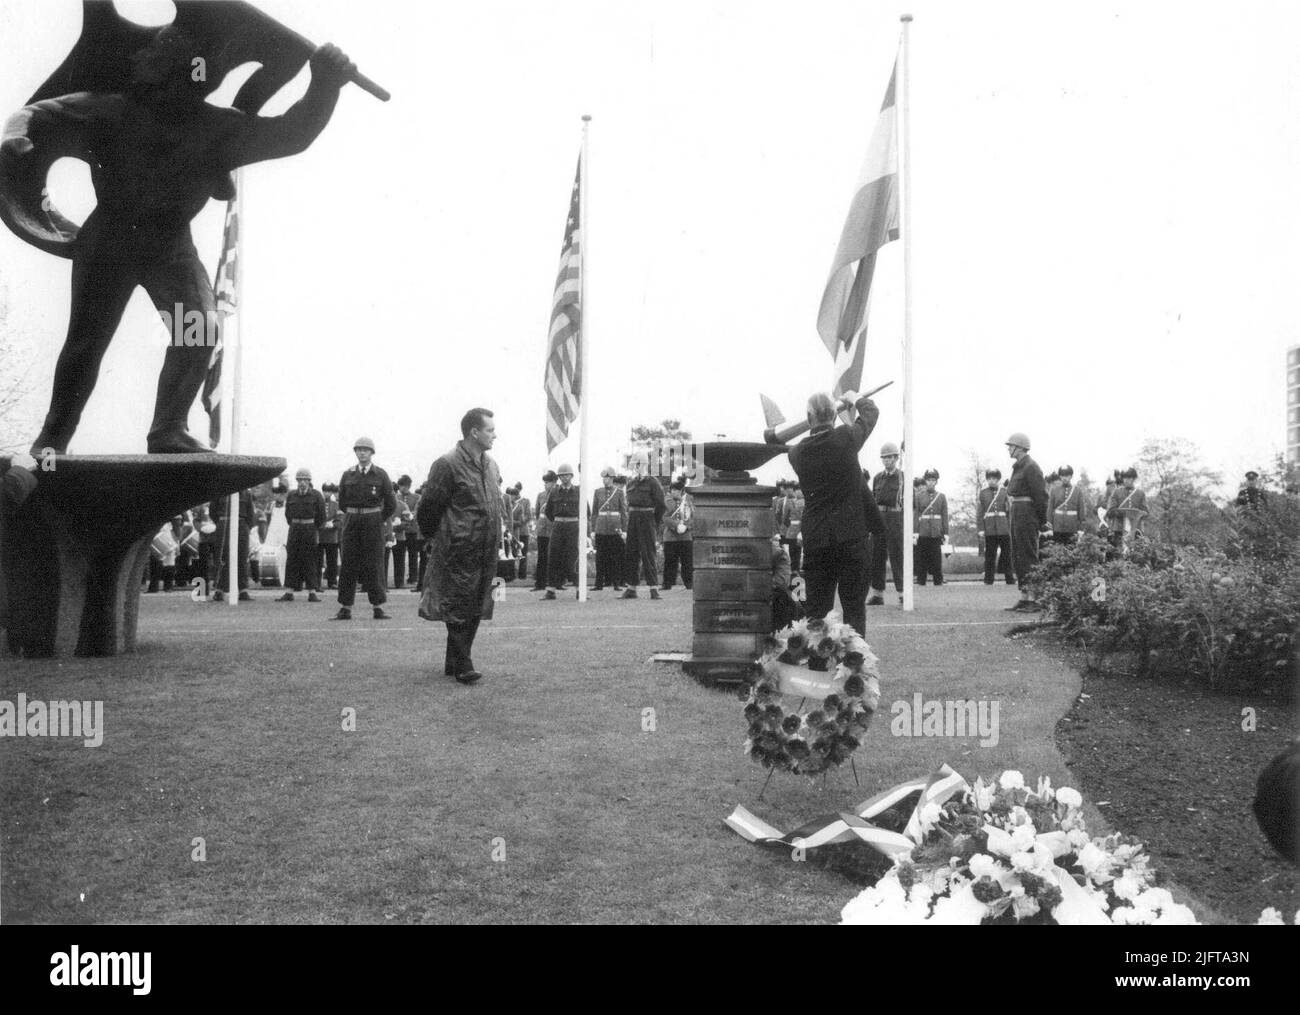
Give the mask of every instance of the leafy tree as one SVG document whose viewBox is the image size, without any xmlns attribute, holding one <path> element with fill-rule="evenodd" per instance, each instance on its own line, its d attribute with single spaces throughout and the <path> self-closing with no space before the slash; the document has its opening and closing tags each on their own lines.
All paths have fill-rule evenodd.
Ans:
<svg viewBox="0 0 1300 1015">
<path fill-rule="evenodd" d="M 1143 527 L 1147 535 L 1174 545 L 1222 546 L 1230 534 L 1231 518 L 1217 502 L 1214 493 L 1222 481 L 1221 474 L 1205 465 L 1195 444 L 1183 438 L 1152 438 L 1143 443 L 1137 457 L 1138 482 L 1146 492 L 1151 518 Z"/>
<path fill-rule="evenodd" d="M 693 438 L 690 431 L 682 429 L 680 420 L 670 418 L 662 420 L 658 425 L 636 425 L 631 428 L 630 439 L 634 445 L 647 445 L 655 442 L 670 441 L 690 442 Z"/>
</svg>

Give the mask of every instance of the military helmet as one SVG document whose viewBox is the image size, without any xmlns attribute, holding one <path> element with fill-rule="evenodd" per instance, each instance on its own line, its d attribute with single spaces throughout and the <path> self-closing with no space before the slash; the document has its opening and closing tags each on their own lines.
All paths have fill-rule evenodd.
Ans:
<svg viewBox="0 0 1300 1015">
<path fill-rule="evenodd" d="M 354 449 L 367 449 L 374 453 L 376 449 L 373 440 L 368 437 L 363 436 L 357 438 L 353 445 Z"/>
<path fill-rule="evenodd" d="M 555 482 L 558 478 L 556 473 L 552 470 L 548 470 L 542 475 L 542 480 L 544 483 L 549 482 Z"/>
<path fill-rule="evenodd" d="M 562 463 L 556 471 L 557 476 L 563 476 L 567 474 L 571 477 L 574 475 L 574 471 L 573 466 L 567 463 Z"/>
<path fill-rule="evenodd" d="M 1057 472 L 1060 477 L 1073 476 L 1074 472 L 1073 467 L 1067 464 L 1059 467 Z"/>
<path fill-rule="evenodd" d="M 1245 472 L 1245 480 L 1254 480 L 1259 478 L 1258 472 L 1253 470 Z"/>
<path fill-rule="evenodd" d="M 308 468 L 301 468 L 296 472 L 295 479 L 298 480 L 306 480 L 310 482 L 312 479 L 312 474 Z"/>
<path fill-rule="evenodd" d="M 893 442 L 887 442 L 882 445 L 880 452 L 881 459 L 888 456 L 898 456 L 900 453 L 899 446 Z"/>
<path fill-rule="evenodd" d="M 939 472 L 935 469 L 932 468 L 925 471 L 923 478 L 927 480 L 931 479 L 938 480 L 940 476 Z"/>
<path fill-rule="evenodd" d="M 607 466 L 601 469 L 600 476 L 602 479 L 608 477 L 613 478 L 616 474 L 616 473 L 613 467 Z"/>
<path fill-rule="evenodd" d="M 1004 443 L 1006 444 L 1020 447 L 1027 451 L 1031 449 L 1030 441 L 1027 435 L 1022 432 L 1013 432 Z"/>
</svg>

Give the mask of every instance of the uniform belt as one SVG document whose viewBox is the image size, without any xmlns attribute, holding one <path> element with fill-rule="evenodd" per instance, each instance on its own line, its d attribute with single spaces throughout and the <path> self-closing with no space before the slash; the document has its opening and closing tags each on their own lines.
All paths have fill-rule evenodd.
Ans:
<svg viewBox="0 0 1300 1015">
<path fill-rule="evenodd" d="M 1072 516 L 1077 515 L 1078 512 L 1074 510 L 1066 510 L 1056 509 L 1055 514 L 1058 514 Z"/>
<path fill-rule="evenodd" d="M 598 513 L 602 516 L 621 516 L 621 512 L 617 511 L 603 511 L 603 510 Z"/>
<path fill-rule="evenodd" d="M 923 519 L 927 519 L 942 518 L 943 515 L 937 514 L 930 513 L 932 514 L 922 514 L 920 517 Z"/>
<path fill-rule="evenodd" d="M 576 516 L 572 516 L 570 517 L 557 517 L 552 520 L 556 523 L 563 522 L 576 522 L 580 519 Z"/>
<path fill-rule="evenodd" d="M 371 507 L 363 508 L 349 507 L 344 510 L 349 514 L 367 514 L 378 513 L 382 511 L 382 507 Z"/>
<path fill-rule="evenodd" d="M 986 511 L 986 517 L 1002 517 L 1006 516 L 1007 512 L 1001 511 Z"/>
<path fill-rule="evenodd" d="M 901 513 L 903 509 L 895 507 L 879 507 L 880 512 L 895 513 Z"/>
<path fill-rule="evenodd" d="M 310 518 L 304 519 L 289 519 L 290 525 L 302 525 L 307 524 L 316 525 L 315 520 Z"/>
<path fill-rule="evenodd" d="M 1014 502 L 1023 502 L 1032 503 L 1033 498 L 1029 496 L 1011 496 L 1009 499 Z"/>
<path fill-rule="evenodd" d="M 628 510 L 634 512 L 652 512 L 656 509 L 653 506 L 649 507 L 629 507 Z"/>
</svg>

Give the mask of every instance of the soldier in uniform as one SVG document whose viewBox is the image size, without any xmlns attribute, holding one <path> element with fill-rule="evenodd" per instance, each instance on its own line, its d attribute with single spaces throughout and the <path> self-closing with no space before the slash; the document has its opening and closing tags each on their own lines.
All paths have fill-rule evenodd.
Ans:
<svg viewBox="0 0 1300 1015">
<path fill-rule="evenodd" d="M 1011 555 L 1008 494 L 999 469 L 993 468 L 986 470 L 985 477 L 987 485 L 979 491 L 976 514 L 976 525 L 981 553 L 984 557 L 984 585 L 994 585 L 996 572 L 1001 572 L 1004 576 L 1006 585 L 1016 584 L 1012 569 Z"/>
<path fill-rule="evenodd" d="M 406 585 L 406 528 L 414 519 L 405 497 L 410 495 L 411 476 L 403 474 L 398 481 L 394 492 L 397 506 L 393 515 L 389 520 L 389 530 L 391 538 L 391 546 L 387 547 L 385 553 L 384 576 L 387 581 L 390 558 L 393 580 L 391 588 L 404 589 Z"/>
<path fill-rule="evenodd" d="M 402 533 L 394 549 L 394 574 L 396 587 L 401 588 L 405 587 L 404 577 L 414 584 L 420 583 L 419 557 L 421 541 L 415 515 L 420 497 L 412 490 L 412 479 L 406 474 L 399 478 L 396 496 L 399 502 L 399 512 L 404 520 Z M 405 555 L 405 568 L 399 572 L 400 563 Z"/>
<path fill-rule="evenodd" d="M 340 608 L 333 620 L 352 620 L 351 611 L 358 581 L 367 593 L 376 620 L 391 619 L 382 608 L 387 599 L 383 569 L 386 522 L 397 510 L 397 501 L 389 475 L 371 461 L 376 447 L 369 437 L 361 437 L 353 444 L 358 464 L 345 472 L 339 482 L 339 507 L 347 517 L 340 543 L 342 560 L 338 600 Z"/>
<path fill-rule="evenodd" d="M 331 590 L 337 589 L 339 545 L 340 532 L 344 517 L 339 510 L 337 498 L 337 485 L 326 482 L 321 489 L 325 505 L 325 522 L 318 534 L 318 550 L 320 561 L 319 567 L 324 573 L 324 581 L 327 588 Z"/>
<path fill-rule="evenodd" d="M 628 523 L 627 505 L 623 488 L 615 485 L 615 469 L 606 466 L 601 473 L 603 488 L 596 491 L 593 497 L 591 518 L 596 555 L 596 573 L 594 591 L 601 591 L 608 583 L 616 591 L 622 591 L 623 559 L 625 550 L 622 533 L 626 531 Z"/>
<path fill-rule="evenodd" d="M 1098 517 L 1098 535 L 1110 537 L 1109 523 L 1106 516 L 1111 497 L 1118 483 L 1119 470 L 1114 470 L 1114 474 L 1106 479 L 1104 489 L 1098 499 L 1095 512 Z"/>
<path fill-rule="evenodd" d="M 1023 432 L 1014 432 L 1006 441 L 1008 452 L 1015 462 L 1009 482 L 1007 492 L 1010 503 L 1010 523 L 1012 558 L 1021 599 L 1008 610 L 1025 612 L 1039 609 L 1027 593 L 1026 580 L 1030 570 L 1039 560 L 1039 533 L 1047 524 L 1048 493 L 1042 470 L 1028 454 L 1030 443 L 1029 438 Z"/>
<path fill-rule="evenodd" d="M 1259 473 L 1253 470 L 1245 473 L 1246 485 L 1239 489 L 1234 505 L 1239 509 L 1259 510 L 1267 502 L 1267 493 L 1259 485 Z"/>
<path fill-rule="evenodd" d="M 1142 524 L 1148 513 L 1145 492 L 1136 487 L 1137 471 L 1131 467 L 1120 473 L 1121 483 L 1112 494 L 1107 506 L 1107 517 L 1113 544 L 1127 552 L 1134 538 L 1142 535 Z"/>
<path fill-rule="evenodd" d="M 785 543 L 790 559 L 792 574 L 797 574 L 801 571 L 802 557 L 802 523 L 805 507 L 805 501 L 801 485 L 793 482 L 790 486 L 790 498 L 786 511 Z"/>
<path fill-rule="evenodd" d="M 665 493 L 665 509 L 662 533 L 664 560 L 663 590 L 670 590 L 675 584 L 680 563 L 683 586 L 688 590 L 692 589 L 693 577 L 693 541 L 692 530 L 693 500 L 686 491 L 686 481 L 684 476 L 678 476 Z"/>
<path fill-rule="evenodd" d="M 287 539 L 287 557 L 284 580 L 286 592 L 277 600 L 283 602 L 294 601 L 294 591 L 301 591 L 305 583 L 309 593 L 308 602 L 320 602 L 320 571 L 318 565 L 318 532 L 325 523 L 325 502 L 323 496 L 311 487 L 312 473 L 304 468 L 296 472 L 297 489 L 286 496 L 284 510 L 289 529 Z"/>
<path fill-rule="evenodd" d="M 546 513 L 546 504 L 557 480 L 557 474 L 549 469 L 542 477 L 544 488 L 537 496 L 534 514 L 536 521 L 535 531 L 537 548 L 534 591 L 542 591 L 547 588 L 548 578 L 549 548 L 553 525 Z"/>
<path fill-rule="evenodd" d="M 1055 542 L 1066 545 L 1072 545 L 1077 541 L 1079 532 L 1087 525 L 1088 505 L 1084 489 L 1073 484 L 1073 468 L 1069 465 L 1063 465 L 1056 471 L 1060 482 L 1049 491 L 1048 516 Z"/>
<path fill-rule="evenodd" d="M 559 482 L 550 490 L 545 507 L 546 515 L 552 526 L 548 551 L 546 600 L 556 600 L 556 592 L 564 588 L 566 579 L 576 587 L 577 579 L 578 531 L 581 507 L 579 488 L 573 484 L 574 472 L 572 465 L 562 464 L 557 471 Z"/>
<path fill-rule="evenodd" d="M 638 579 L 644 575 L 651 599 L 660 599 L 655 546 L 655 534 L 662 522 L 666 507 L 663 490 L 656 478 L 645 474 L 648 467 L 648 455 L 643 451 L 636 451 L 630 460 L 636 474 L 628 481 L 626 493 L 629 515 L 626 546 L 626 578 L 628 586 L 623 593 L 623 599 L 638 598 Z"/>
<path fill-rule="evenodd" d="M 517 545 L 518 558 L 517 567 L 517 578 L 522 581 L 527 579 L 527 558 L 530 540 L 529 526 L 532 520 L 532 508 L 530 500 L 522 495 L 522 482 L 517 482 L 507 491 L 511 496 L 510 515 L 505 521 Z"/>
<path fill-rule="evenodd" d="M 881 460 L 884 467 L 872 480 L 872 494 L 883 524 L 883 533 L 872 537 L 869 574 L 870 580 L 870 596 L 866 605 L 883 605 L 886 580 L 886 558 L 890 566 L 896 591 L 901 595 L 903 588 L 903 533 L 904 525 L 902 471 L 898 468 L 900 451 L 898 445 L 887 441 L 881 448 Z"/>
<path fill-rule="evenodd" d="M 924 487 L 919 491 L 915 503 L 915 530 L 918 536 L 917 547 L 919 584 L 925 585 L 928 577 L 933 577 L 934 586 L 943 585 L 943 564 L 942 545 L 948 535 L 948 512 L 945 495 L 937 491 L 938 471 L 930 468 L 924 475 Z"/>
</svg>

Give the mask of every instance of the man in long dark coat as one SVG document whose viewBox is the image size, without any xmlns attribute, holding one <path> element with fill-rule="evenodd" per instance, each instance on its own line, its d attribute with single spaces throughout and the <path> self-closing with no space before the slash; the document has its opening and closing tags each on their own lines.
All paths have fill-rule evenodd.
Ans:
<svg viewBox="0 0 1300 1015">
<path fill-rule="evenodd" d="M 811 397 L 808 403 L 809 436 L 790 450 L 788 457 L 807 499 L 802 524 L 807 617 L 821 619 L 832 609 L 838 591 L 845 621 L 861 634 L 865 631 L 865 607 L 868 578 L 866 489 L 857 455 L 879 418 L 879 409 L 870 398 L 847 393 L 838 403 L 822 392 Z M 851 403 L 858 414 L 851 426 L 835 426 L 836 413 Z"/>
<path fill-rule="evenodd" d="M 462 438 L 453 449 L 433 463 L 417 511 L 417 522 L 424 537 L 431 540 L 428 585 L 424 592 L 425 618 L 444 621 L 448 630 L 445 674 L 469 685 L 481 678 L 471 659 L 472 644 L 483 616 L 491 617 L 491 596 L 501 538 L 502 504 L 499 492 L 500 477 L 497 465 L 487 453 L 495 443 L 495 424 L 492 412 L 477 407 L 466 413 L 461 422 Z"/>
</svg>

